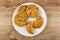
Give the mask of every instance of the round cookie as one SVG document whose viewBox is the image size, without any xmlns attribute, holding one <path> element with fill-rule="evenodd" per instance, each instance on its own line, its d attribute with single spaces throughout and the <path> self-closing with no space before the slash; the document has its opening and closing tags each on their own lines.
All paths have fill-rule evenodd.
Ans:
<svg viewBox="0 0 60 40">
<path fill-rule="evenodd" d="M 27 19 L 26 18 L 21 16 L 18 14 L 17 14 L 14 19 L 14 21 L 16 25 L 21 27 L 25 25 L 27 23 Z"/>
<path fill-rule="evenodd" d="M 25 5 L 23 5 L 19 7 L 18 12 L 23 15 L 27 18 L 27 15 L 26 10 L 27 6 Z"/>
<path fill-rule="evenodd" d="M 23 5 L 19 7 L 18 11 L 20 11 L 22 13 L 26 10 L 27 6 L 25 5 Z"/>
<path fill-rule="evenodd" d="M 38 16 L 39 15 L 39 11 L 38 7 L 32 4 L 28 6 L 26 10 L 26 12 L 28 15 L 29 16 L 33 18 Z"/>
</svg>

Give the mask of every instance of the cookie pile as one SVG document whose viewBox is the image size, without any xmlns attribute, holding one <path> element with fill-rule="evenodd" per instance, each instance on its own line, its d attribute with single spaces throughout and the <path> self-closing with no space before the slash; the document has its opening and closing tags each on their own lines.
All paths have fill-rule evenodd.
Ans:
<svg viewBox="0 0 60 40">
<path fill-rule="evenodd" d="M 41 27 L 43 23 L 43 19 L 42 18 L 39 14 L 40 12 L 37 6 L 33 4 L 29 5 L 24 5 L 20 6 L 18 10 L 18 14 L 14 17 L 14 21 L 16 25 L 22 27 L 26 25 L 26 29 L 30 34 L 34 34 L 34 28 L 40 28 Z M 32 21 L 28 22 L 28 18 L 36 18 L 36 19 L 33 23 Z"/>
</svg>

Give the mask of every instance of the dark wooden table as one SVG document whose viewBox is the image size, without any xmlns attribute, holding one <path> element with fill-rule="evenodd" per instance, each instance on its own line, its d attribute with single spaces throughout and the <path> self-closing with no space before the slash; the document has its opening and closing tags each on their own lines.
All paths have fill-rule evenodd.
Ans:
<svg viewBox="0 0 60 40">
<path fill-rule="evenodd" d="M 0 40 L 60 40 L 60 0 L 0 0 Z M 32 2 L 36 3 L 40 5 L 45 9 L 47 16 L 48 20 L 47 25 L 43 32 L 40 34 L 34 37 L 26 37 L 21 35 L 16 31 L 15 30 L 12 25 L 12 24 L 11 20 L 13 12 L 17 6 L 18 6 L 23 3 L 25 3 L 26 2 Z"/>
</svg>

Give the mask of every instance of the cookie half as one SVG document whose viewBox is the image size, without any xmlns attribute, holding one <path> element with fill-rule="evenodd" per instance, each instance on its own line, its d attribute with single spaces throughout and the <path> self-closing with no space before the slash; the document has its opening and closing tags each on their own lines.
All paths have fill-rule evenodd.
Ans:
<svg viewBox="0 0 60 40">
<path fill-rule="evenodd" d="M 40 28 L 42 26 L 43 22 L 43 20 L 41 16 L 38 16 L 36 20 L 34 21 L 33 26 L 35 28 Z"/>
<path fill-rule="evenodd" d="M 30 34 L 34 34 L 33 23 L 34 22 L 29 22 L 26 27 L 26 29 Z"/>
</svg>

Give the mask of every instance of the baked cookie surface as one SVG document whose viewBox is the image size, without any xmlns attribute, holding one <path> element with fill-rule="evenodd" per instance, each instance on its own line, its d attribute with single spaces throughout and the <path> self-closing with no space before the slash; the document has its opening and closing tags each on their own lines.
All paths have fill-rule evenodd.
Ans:
<svg viewBox="0 0 60 40">
<path fill-rule="evenodd" d="M 22 15 L 17 14 L 14 19 L 14 21 L 16 25 L 22 27 L 20 26 L 24 26 L 27 22 L 27 20 L 24 16 L 23 18 Z"/>
<path fill-rule="evenodd" d="M 28 6 L 26 10 L 26 12 L 28 15 L 29 16 L 33 18 L 38 16 L 39 12 L 39 11 L 38 7 L 32 4 Z"/>
<path fill-rule="evenodd" d="M 27 5 L 23 5 L 19 7 L 18 11 L 20 14 L 21 16 L 21 14 L 25 16 L 27 18 L 28 17 L 26 11 Z"/>
</svg>

